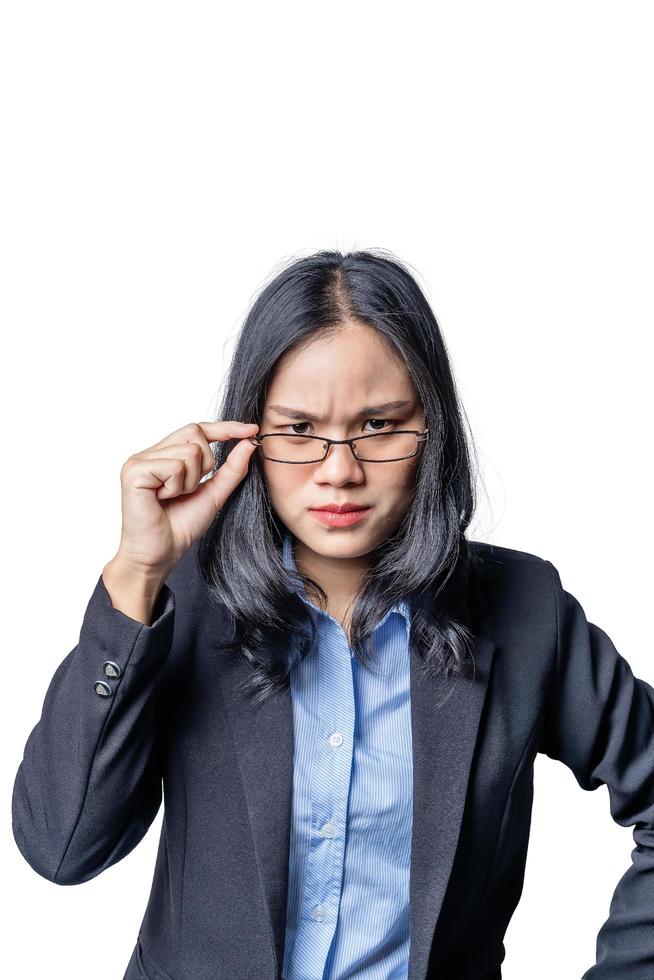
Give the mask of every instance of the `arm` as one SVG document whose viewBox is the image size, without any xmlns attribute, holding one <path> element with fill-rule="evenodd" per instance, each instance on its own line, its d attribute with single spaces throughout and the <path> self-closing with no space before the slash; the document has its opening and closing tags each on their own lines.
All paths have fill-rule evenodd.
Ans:
<svg viewBox="0 0 654 980">
<path fill-rule="evenodd" d="M 156 815 L 162 799 L 160 748 L 157 736 L 156 713 L 157 680 L 171 647 L 175 614 L 175 595 L 164 583 L 153 605 L 151 626 L 136 620 L 114 607 L 101 574 L 86 609 L 78 643 L 57 668 L 47 690 L 39 722 L 30 732 L 14 783 L 12 801 L 12 829 L 17 846 L 31 867 L 46 879 L 58 884 L 77 884 L 88 880 L 127 855 L 141 840 Z M 119 666 L 118 678 L 106 676 L 102 664 L 109 660 Z M 94 684 L 103 680 L 112 691 L 107 697 L 97 694 Z"/>
<path fill-rule="evenodd" d="M 564 590 L 557 570 L 549 561 L 556 607 L 557 662 L 546 713 L 541 751 L 569 766 L 582 789 L 593 790 L 602 784 L 608 787 L 611 817 L 619 826 L 634 826 L 633 837 L 637 847 L 632 852 L 632 863 L 618 882 L 610 904 L 609 915 L 597 934 L 596 963 L 583 974 L 583 980 L 650 980 L 654 975 L 654 689 L 646 681 L 635 677 L 628 663 L 618 652 L 607 633 L 587 620 L 582 607 L 575 597 Z"/>
</svg>

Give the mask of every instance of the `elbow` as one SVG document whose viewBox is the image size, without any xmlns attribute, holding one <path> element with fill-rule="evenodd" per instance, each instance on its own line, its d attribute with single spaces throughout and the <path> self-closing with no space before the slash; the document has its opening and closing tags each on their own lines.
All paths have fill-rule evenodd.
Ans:
<svg viewBox="0 0 654 980">
<path fill-rule="evenodd" d="M 48 858 L 43 847 L 31 845 L 16 822 L 12 819 L 12 831 L 16 845 L 20 853 L 28 865 L 41 877 L 54 883 L 57 883 L 55 869 L 52 863 Z"/>
<path fill-rule="evenodd" d="M 71 885 L 80 884 L 91 879 L 100 873 L 101 868 L 91 868 L 80 864 L 76 865 L 69 861 L 62 861 L 60 853 L 56 853 L 49 845 L 48 838 L 32 828 L 32 834 L 25 833 L 21 822 L 15 809 L 12 815 L 12 832 L 17 848 L 27 864 L 41 877 L 57 885 Z"/>
</svg>

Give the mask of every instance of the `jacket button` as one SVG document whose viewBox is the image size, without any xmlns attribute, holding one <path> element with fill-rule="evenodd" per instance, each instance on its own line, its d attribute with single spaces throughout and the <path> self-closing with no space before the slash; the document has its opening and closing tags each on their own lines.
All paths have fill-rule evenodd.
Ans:
<svg viewBox="0 0 654 980">
<path fill-rule="evenodd" d="M 118 678 L 121 673 L 120 667 L 114 662 L 110 661 L 106 661 L 103 665 L 103 670 L 106 676 L 113 678 Z"/>
<path fill-rule="evenodd" d="M 112 692 L 110 686 L 106 682 L 102 681 L 97 681 L 94 686 L 95 692 L 99 695 L 106 697 L 110 696 Z"/>
</svg>

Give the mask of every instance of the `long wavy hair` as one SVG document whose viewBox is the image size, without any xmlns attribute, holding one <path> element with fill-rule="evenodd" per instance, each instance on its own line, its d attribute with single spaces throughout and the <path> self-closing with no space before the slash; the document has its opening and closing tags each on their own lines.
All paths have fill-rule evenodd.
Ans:
<svg viewBox="0 0 654 980">
<path fill-rule="evenodd" d="M 350 630 L 353 656 L 367 669 L 372 666 L 372 634 L 377 623 L 400 599 L 408 600 L 411 612 L 410 642 L 425 670 L 448 676 L 474 673 L 472 618 L 469 597 L 476 564 L 465 536 L 476 507 L 476 475 L 471 464 L 475 443 L 466 439 L 467 418 L 460 404 L 444 340 L 433 311 L 408 267 L 384 249 L 348 252 L 325 250 L 294 260 L 265 285 L 251 305 L 237 339 L 217 418 L 261 423 L 268 382 L 280 357 L 296 345 L 324 336 L 355 320 L 378 331 L 405 365 L 420 396 L 429 437 L 416 470 L 416 493 L 399 529 L 375 550 L 371 567 L 354 602 Z M 253 454 L 246 475 L 198 542 L 197 561 L 213 602 L 226 608 L 233 638 L 221 638 L 220 647 L 246 659 L 251 667 L 244 688 L 259 703 L 290 684 L 290 668 L 310 651 L 315 637 L 316 620 L 283 561 L 283 539 L 288 529 L 273 511 L 257 452 Z M 324 610 L 327 598 L 320 585 L 307 576 L 299 575 L 307 597 Z M 237 440 L 211 444 L 219 468 Z"/>
</svg>

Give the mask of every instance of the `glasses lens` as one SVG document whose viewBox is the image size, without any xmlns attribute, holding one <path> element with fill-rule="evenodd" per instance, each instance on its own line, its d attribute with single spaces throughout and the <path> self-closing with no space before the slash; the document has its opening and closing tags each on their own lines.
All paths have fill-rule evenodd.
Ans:
<svg viewBox="0 0 654 980">
<path fill-rule="evenodd" d="M 318 439 L 297 435 L 274 434 L 263 437 L 263 452 L 266 458 L 281 462 L 298 463 L 319 462 L 325 457 L 324 444 Z M 356 444 L 356 454 L 358 459 L 365 461 L 381 461 L 400 459 L 414 455 L 417 447 L 417 440 L 413 433 L 385 433 L 357 439 Z"/>
<path fill-rule="evenodd" d="M 414 433 L 391 432 L 358 439 L 356 443 L 356 454 L 358 459 L 372 461 L 393 460 L 412 456 L 415 452 L 417 447 L 417 440 Z"/>
<path fill-rule="evenodd" d="M 299 435 L 292 435 L 277 434 L 263 437 L 263 450 L 265 457 L 274 461 L 301 463 L 319 461 L 324 457 L 324 444 L 320 440 L 309 438 Z"/>
</svg>

